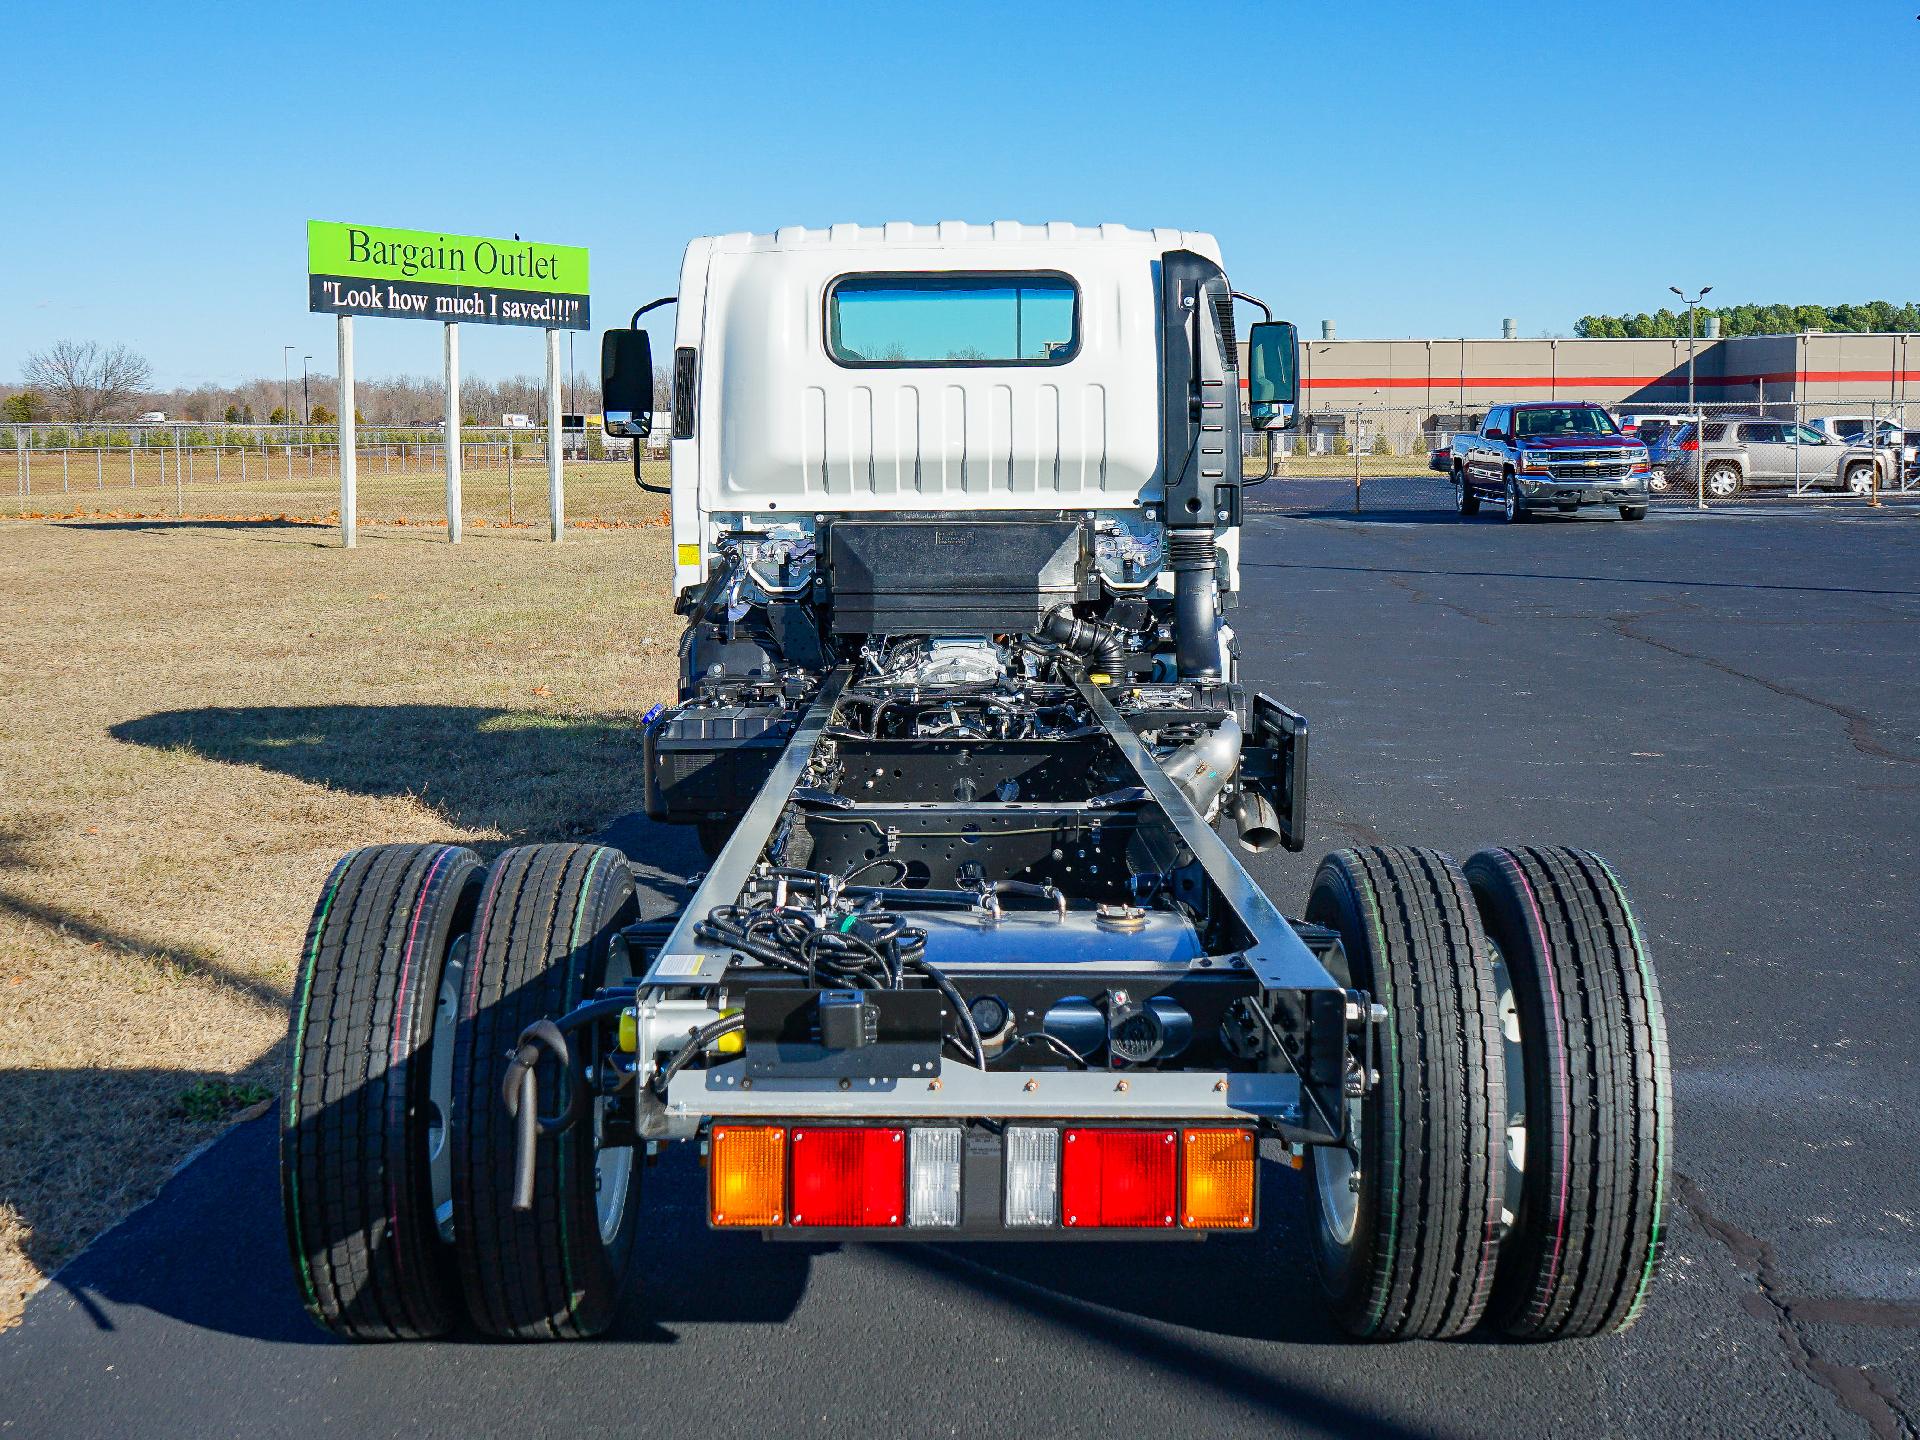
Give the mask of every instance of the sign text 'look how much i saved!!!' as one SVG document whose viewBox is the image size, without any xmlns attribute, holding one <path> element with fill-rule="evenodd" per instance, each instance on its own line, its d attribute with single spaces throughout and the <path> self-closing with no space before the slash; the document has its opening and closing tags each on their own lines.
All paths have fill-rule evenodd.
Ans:
<svg viewBox="0 0 1920 1440">
<path fill-rule="evenodd" d="M 563 329 L 590 329 L 587 250 L 523 241 L 309 221 L 309 309 L 318 312 Z"/>
</svg>

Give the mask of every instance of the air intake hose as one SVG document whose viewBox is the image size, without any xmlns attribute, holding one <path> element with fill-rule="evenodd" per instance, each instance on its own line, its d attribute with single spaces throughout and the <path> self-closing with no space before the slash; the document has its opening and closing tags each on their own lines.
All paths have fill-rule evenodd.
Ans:
<svg viewBox="0 0 1920 1440">
<path fill-rule="evenodd" d="M 1176 530 L 1168 532 L 1169 562 L 1174 575 L 1176 650 L 1179 675 L 1184 679 L 1221 679 L 1215 537 L 1210 529 Z"/>
<path fill-rule="evenodd" d="M 1054 609 L 1045 617 L 1040 630 L 1042 637 L 1075 654 L 1089 658 L 1089 671 L 1117 677 L 1122 674 L 1128 638 L 1127 632 L 1116 624 L 1080 620 L 1063 609 Z"/>
</svg>

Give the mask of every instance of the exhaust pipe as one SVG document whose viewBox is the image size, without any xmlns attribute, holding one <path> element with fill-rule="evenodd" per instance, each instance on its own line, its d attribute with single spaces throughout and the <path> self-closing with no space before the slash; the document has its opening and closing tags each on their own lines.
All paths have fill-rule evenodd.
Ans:
<svg viewBox="0 0 1920 1440">
<path fill-rule="evenodd" d="M 1226 784 L 1238 770 L 1243 741 L 1242 727 L 1232 715 L 1227 715 L 1214 730 L 1193 740 L 1174 753 L 1162 767 L 1167 776 L 1180 788 L 1203 818 L 1209 818 Z"/>
<path fill-rule="evenodd" d="M 1264 853 L 1282 845 L 1283 839 L 1277 813 L 1271 802 L 1259 790 L 1243 787 L 1235 803 L 1234 816 L 1237 826 L 1237 839 L 1242 848 L 1252 854 Z"/>
</svg>

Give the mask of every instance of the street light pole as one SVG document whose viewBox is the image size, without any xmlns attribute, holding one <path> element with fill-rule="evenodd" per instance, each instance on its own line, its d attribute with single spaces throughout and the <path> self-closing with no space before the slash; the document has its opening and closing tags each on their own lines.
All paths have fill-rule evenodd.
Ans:
<svg viewBox="0 0 1920 1440">
<path fill-rule="evenodd" d="M 296 346 L 283 346 L 283 391 L 282 424 L 290 424 L 290 364 L 291 352 Z"/>
<path fill-rule="evenodd" d="M 1713 293 L 1712 284 L 1703 284 L 1696 295 L 1689 301 L 1685 291 L 1674 283 L 1666 287 L 1686 302 L 1686 407 L 1693 410 L 1693 307 Z"/>
<path fill-rule="evenodd" d="M 1698 412 L 1695 397 L 1695 308 L 1711 290 L 1711 286 L 1702 287 L 1698 294 L 1690 298 L 1677 286 L 1669 286 L 1670 291 L 1682 299 L 1687 306 L 1689 327 L 1688 372 L 1688 409 L 1696 427 L 1696 445 L 1703 440 L 1704 422 Z M 1697 508 L 1705 509 L 1703 469 L 1697 489 Z M 1704 467 L 1703 451 L 1696 448 L 1696 468 Z"/>
<path fill-rule="evenodd" d="M 311 409 L 309 393 L 309 366 L 312 356 L 307 355 L 303 357 L 303 425 L 311 425 Z"/>
</svg>

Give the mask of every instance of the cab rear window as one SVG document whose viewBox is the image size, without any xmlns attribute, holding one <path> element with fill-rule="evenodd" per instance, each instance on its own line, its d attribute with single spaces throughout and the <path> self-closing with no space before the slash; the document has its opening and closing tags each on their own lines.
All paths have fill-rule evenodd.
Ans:
<svg viewBox="0 0 1920 1440">
<path fill-rule="evenodd" d="M 1079 348 L 1079 295 L 1075 283 L 1066 275 L 1048 272 L 893 274 L 846 275 L 835 281 L 828 293 L 826 335 L 830 356 L 841 365 L 928 367 L 1061 364 L 1072 358 Z"/>
</svg>

